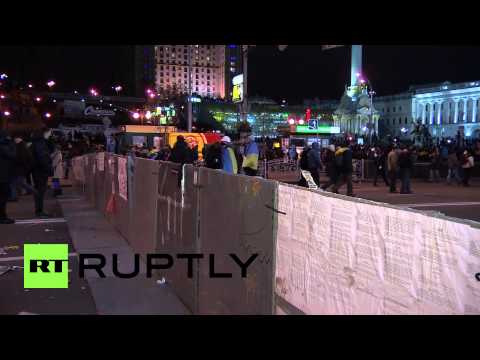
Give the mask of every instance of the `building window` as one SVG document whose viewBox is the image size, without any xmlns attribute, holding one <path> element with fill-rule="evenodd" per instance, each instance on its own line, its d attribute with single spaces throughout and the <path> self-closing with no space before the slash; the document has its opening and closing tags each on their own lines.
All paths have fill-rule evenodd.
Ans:
<svg viewBox="0 0 480 360">
<path fill-rule="evenodd" d="M 395 125 L 395 118 L 392 119 L 392 124 Z"/>
<path fill-rule="evenodd" d="M 408 122 L 408 120 L 406 116 L 405 118 L 405 124 L 409 123 Z"/>
<path fill-rule="evenodd" d="M 390 111 L 390 110 L 387 106 L 387 113 L 391 112 Z"/>
<path fill-rule="evenodd" d="M 393 112 L 395 112 L 396 108 L 394 106 L 393 108 Z"/>
<path fill-rule="evenodd" d="M 399 106 L 399 112 L 401 112 L 401 106 Z"/>
</svg>

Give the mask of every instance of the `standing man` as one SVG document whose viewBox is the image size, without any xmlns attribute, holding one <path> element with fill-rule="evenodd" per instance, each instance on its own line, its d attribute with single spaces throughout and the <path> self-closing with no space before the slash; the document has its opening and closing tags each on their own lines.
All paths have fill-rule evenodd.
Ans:
<svg viewBox="0 0 480 360">
<path fill-rule="evenodd" d="M 328 146 L 324 162 L 326 167 L 326 172 L 329 179 L 327 183 L 321 186 L 321 190 L 326 190 L 331 186 L 336 184 L 337 178 L 337 172 L 335 158 L 335 145 L 332 144 Z"/>
<path fill-rule="evenodd" d="M 26 177 L 31 171 L 33 162 L 31 153 L 26 144 L 20 136 L 13 138 L 16 145 L 16 157 L 14 167 L 14 176 L 11 182 L 11 196 L 13 201 L 18 201 L 18 189 L 22 190 L 25 189 L 28 195 L 34 192 L 33 187 L 27 183 Z"/>
<path fill-rule="evenodd" d="M 379 175 L 383 178 L 384 181 L 386 186 L 389 186 L 388 179 L 387 181 L 386 174 L 385 165 L 386 161 L 386 157 L 384 151 L 380 150 L 379 148 L 375 148 L 373 152 L 373 157 L 375 169 L 375 172 L 373 181 L 373 185 L 377 187 L 377 179 Z"/>
<path fill-rule="evenodd" d="M 407 147 L 403 147 L 400 153 L 398 163 L 400 169 L 401 181 L 401 189 L 400 194 L 411 194 L 410 183 L 410 178 L 413 167 L 412 155 Z"/>
<path fill-rule="evenodd" d="M 15 223 L 15 221 L 7 217 L 6 211 L 6 207 L 10 191 L 10 182 L 13 176 L 13 168 L 16 155 L 15 145 L 11 139 L 9 138 L 4 130 L 0 129 L 0 224 L 11 224 Z"/>
<path fill-rule="evenodd" d="M 42 218 L 47 218 L 51 216 L 44 212 L 44 198 L 47 188 L 48 178 L 53 176 L 53 169 L 49 146 L 47 141 L 51 135 L 51 129 L 45 128 L 41 130 L 35 131 L 32 137 L 32 143 L 31 148 L 33 160 L 33 166 L 32 171 L 34 186 L 36 193 L 34 194 L 35 204 L 35 216 Z"/>
<path fill-rule="evenodd" d="M 309 150 L 308 157 L 308 169 L 310 172 L 314 181 L 319 188 L 320 184 L 319 172 L 321 169 L 320 152 L 319 145 L 316 141 L 312 144 L 312 148 L 310 152 Z"/>
<path fill-rule="evenodd" d="M 465 150 L 463 156 L 463 162 L 462 166 L 464 174 L 463 181 L 463 185 L 466 187 L 470 186 L 469 181 L 471 176 L 471 172 L 474 166 L 474 158 L 471 153 L 467 150 Z"/>
<path fill-rule="evenodd" d="M 335 154 L 336 164 L 338 176 L 337 181 L 333 189 L 333 193 L 338 193 L 339 188 L 346 183 L 347 185 L 347 196 L 354 196 L 353 191 L 352 175 L 353 171 L 352 156 L 352 150 L 349 148 L 348 143 L 344 142 L 341 147 L 337 150 Z"/>
<path fill-rule="evenodd" d="M 178 175 L 178 186 L 181 187 L 181 183 L 183 176 L 183 164 L 193 164 L 193 153 L 186 142 L 184 137 L 181 135 L 179 135 L 175 144 L 172 150 L 170 160 L 181 165 Z"/>
<path fill-rule="evenodd" d="M 389 152 L 388 154 L 387 161 L 387 168 L 389 175 L 390 189 L 390 193 L 395 193 L 396 191 L 396 186 L 398 167 L 398 150 L 394 147 L 392 147 Z"/>
<path fill-rule="evenodd" d="M 460 165 L 457 154 L 454 148 L 450 148 L 447 160 L 448 166 L 447 185 L 451 185 L 452 177 L 456 180 L 458 185 L 461 185 L 462 181 L 459 174 L 459 167 Z"/>
<path fill-rule="evenodd" d="M 248 176 L 256 176 L 258 171 L 258 164 L 259 150 L 257 145 L 252 135 L 247 138 L 246 143 L 244 149 L 244 156 L 242 166 L 244 173 Z"/>
</svg>

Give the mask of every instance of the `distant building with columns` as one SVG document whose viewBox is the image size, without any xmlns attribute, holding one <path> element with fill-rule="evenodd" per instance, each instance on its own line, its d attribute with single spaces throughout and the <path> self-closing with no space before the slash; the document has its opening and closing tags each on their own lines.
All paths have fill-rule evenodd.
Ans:
<svg viewBox="0 0 480 360">
<path fill-rule="evenodd" d="M 374 106 L 380 113 L 380 133 L 382 137 L 388 135 L 404 138 L 410 137 L 416 120 L 428 126 L 430 133 L 434 138 L 449 137 L 454 138 L 459 131 L 467 138 L 480 138 L 479 102 L 480 98 L 480 81 L 473 81 L 453 84 L 449 82 L 437 84 L 417 86 L 411 86 L 407 92 L 395 95 L 374 98 Z"/>
</svg>

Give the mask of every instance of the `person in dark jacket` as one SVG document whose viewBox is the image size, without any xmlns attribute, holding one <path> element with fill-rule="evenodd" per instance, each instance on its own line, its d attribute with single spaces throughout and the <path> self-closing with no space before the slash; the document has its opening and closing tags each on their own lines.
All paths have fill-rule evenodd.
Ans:
<svg viewBox="0 0 480 360">
<path fill-rule="evenodd" d="M 34 193 L 35 191 L 32 186 L 27 183 L 26 179 L 27 175 L 31 172 L 32 168 L 33 161 L 31 153 L 26 144 L 21 137 L 17 136 L 14 140 L 16 147 L 16 157 L 14 167 L 14 176 L 11 181 L 11 201 L 18 201 L 17 190 L 20 189 L 25 189 L 29 193 Z"/>
<path fill-rule="evenodd" d="M 414 165 L 412 159 L 412 155 L 408 149 L 403 146 L 399 155 L 398 165 L 400 170 L 401 182 L 401 189 L 400 194 L 411 194 L 410 183 L 410 177 L 413 170 Z"/>
<path fill-rule="evenodd" d="M 333 144 L 328 147 L 325 158 L 326 173 L 329 179 L 328 182 L 321 186 L 322 190 L 327 190 L 330 186 L 335 185 L 337 180 L 337 174 L 335 158 L 335 147 Z"/>
<path fill-rule="evenodd" d="M 319 145 L 316 141 L 312 144 L 312 148 L 309 152 L 307 157 L 308 163 L 308 170 L 309 170 L 311 174 L 313 179 L 317 186 L 321 186 L 320 185 L 319 171 L 321 170 L 321 166 L 320 153 Z"/>
<path fill-rule="evenodd" d="M 14 164 L 16 156 L 16 150 L 14 142 L 9 138 L 4 130 L 0 129 L 0 224 L 13 224 L 15 221 L 7 217 L 6 207 L 10 191 L 10 186 L 9 184 L 14 174 Z"/>
<path fill-rule="evenodd" d="M 177 141 L 173 147 L 170 160 L 173 162 L 181 164 L 192 164 L 193 162 L 193 154 L 192 150 L 188 147 L 188 145 L 185 141 L 184 137 L 181 135 L 177 136 Z"/>
<path fill-rule="evenodd" d="M 373 151 L 373 157 L 375 169 L 375 172 L 373 181 L 373 185 L 377 187 L 377 179 L 379 175 L 382 177 L 384 181 L 386 186 L 389 186 L 389 183 L 386 177 L 386 158 L 385 153 L 381 150 L 377 148 Z"/>
<path fill-rule="evenodd" d="M 192 164 L 194 156 L 193 157 L 193 152 L 188 146 L 183 136 L 179 135 L 177 138 L 177 141 L 173 147 L 171 154 L 170 161 L 180 164 L 181 166 L 178 173 L 178 185 L 180 188 L 183 175 L 183 164 Z"/>
<path fill-rule="evenodd" d="M 47 188 L 48 178 L 53 176 L 53 171 L 50 148 L 48 141 L 51 135 L 51 129 L 46 128 L 39 131 L 33 132 L 31 150 L 33 159 L 32 176 L 33 174 L 34 187 L 36 191 L 34 195 L 35 203 L 35 214 L 37 217 L 46 218 L 51 216 L 44 212 L 44 198 Z"/>
<path fill-rule="evenodd" d="M 347 196 L 354 196 L 353 191 L 352 175 L 353 171 L 352 156 L 352 150 L 349 148 L 348 143 L 344 143 L 343 146 L 338 149 L 335 154 L 337 168 L 338 178 L 333 190 L 334 193 L 338 193 L 339 188 L 346 183 L 347 185 Z"/>
</svg>

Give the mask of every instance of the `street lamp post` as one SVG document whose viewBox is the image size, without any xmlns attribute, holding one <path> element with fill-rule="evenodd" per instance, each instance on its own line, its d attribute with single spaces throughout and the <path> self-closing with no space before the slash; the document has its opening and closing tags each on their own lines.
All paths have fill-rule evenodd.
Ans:
<svg viewBox="0 0 480 360">
<path fill-rule="evenodd" d="M 243 45 L 242 47 L 243 61 L 243 94 L 242 111 L 242 115 L 241 120 L 244 121 L 248 121 L 248 86 L 247 88 L 248 82 L 248 50 L 249 46 L 247 45 Z"/>
<path fill-rule="evenodd" d="M 187 104 L 188 120 L 187 124 L 188 132 L 192 131 L 193 116 L 192 109 L 192 104 L 191 100 L 192 96 L 192 54 L 191 45 L 188 45 L 188 95 Z"/>
</svg>

